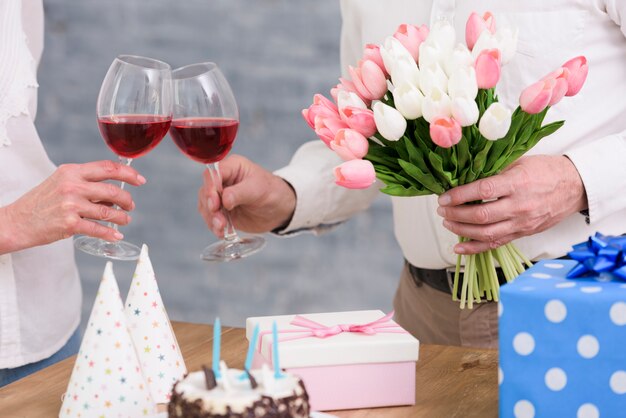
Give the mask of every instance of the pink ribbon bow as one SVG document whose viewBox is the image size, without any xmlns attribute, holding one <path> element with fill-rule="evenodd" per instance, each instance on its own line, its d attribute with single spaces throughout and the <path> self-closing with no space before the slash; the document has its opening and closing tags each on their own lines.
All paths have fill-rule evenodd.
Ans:
<svg viewBox="0 0 626 418">
<path fill-rule="evenodd" d="M 310 319 L 300 315 L 296 315 L 290 324 L 305 329 L 291 329 L 278 331 L 279 334 L 299 334 L 291 336 L 285 336 L 279 339 L 280 342 L 288 341 L 312 337 L 321 338 L 331 337 L 346 332 L 355 333 L 359 333 L 367 335 L 374 335 L 378 333 L 407 333 L 407 331 L 391 321 L 395 311 L 390 312 L 377 320 L 364 324 L 339 324 L 331 326 L 326 326 Z M 261 353 L 263 339 L 263 335 L 272 333 L 270 331 L 262 331 L 259 336 L 259 344 L 258 349 Z"/>
</svg>

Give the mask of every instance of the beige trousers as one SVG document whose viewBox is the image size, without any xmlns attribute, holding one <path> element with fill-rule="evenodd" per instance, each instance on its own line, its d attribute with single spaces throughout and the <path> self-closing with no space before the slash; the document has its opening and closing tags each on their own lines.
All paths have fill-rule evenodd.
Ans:
<svg viewBox="0 0 626 418">
<path fill-rule="evenodd" d="M 485 302 L 475 305 L 473 309 L 459 309 L 459 301 L 453 301 L 451 295 L 435 289 L 426 284 L 422 283 L 418 286 L 413 279 L 405 263 L 394 299 L 395 316 L 394 320 L 423 343 L 430 344 L 450 345 L 485 348 L 498 348 L 498 327 L 497 304 L 492 302 Z"/>
</svg>

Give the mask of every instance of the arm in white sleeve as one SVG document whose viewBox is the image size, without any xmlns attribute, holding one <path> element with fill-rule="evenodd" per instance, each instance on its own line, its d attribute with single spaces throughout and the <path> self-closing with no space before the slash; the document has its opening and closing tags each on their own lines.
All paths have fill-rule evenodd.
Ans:
<svg viewBox="0 0 626 418">
<path fill-rule="evenodd" d="M 566 154 L 578 170 L 584 185 L 588 201 L 589 220 L 591 224 L 609 215 L 626 208 L 626 148 L 626 131 L 619 131 L 611 135 L 605 136 L 568 151 Z M 599 8 L 619 27 L 622 33 L 626 36 L 626 0 L 597 0 Z M 604 103 L 603 106 L 611 106 L 611 103 Z M 626 46 L 626 39 L 621 40 Z M 623 88 L 623 82 L 619 88 Z"/>
<path fill-rule="evenodd" d="M 318 140 L 305 143 L 295 153 L 289 165 L 274 172 L 288 182 L 294 188 L 296 195 L 296 207 L 289 225 L 279 233 L 287 234 L 304 230 L 319 233 L 334 225 L 344 221 L 357 212 L 365 210 L 378 195 L 379 182 L 366 189 L 362 190 L 353 190 L 341 187 L 335 184 L 333 169 L 342 162 L 336 154 L 327 148 L 323 142 Z"/>
</svg>

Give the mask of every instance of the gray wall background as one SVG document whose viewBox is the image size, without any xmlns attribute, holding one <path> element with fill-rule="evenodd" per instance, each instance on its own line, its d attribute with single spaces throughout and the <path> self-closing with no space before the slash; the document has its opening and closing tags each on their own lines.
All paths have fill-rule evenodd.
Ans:
<svg viewBox="0 0 626 418">
<path fill-rule="evenodd" d="M 52 160 L 57 164 L 116 158 L 99 136 L 95 120 L 95 103 L 99 86 L 114 56 L 124 53 L 152 56 L 169 62 L 173 67 L 206 60 L 217 62 L 231 83 L 240 107 L 241 126 L 234 150 L 271 170 L 284 166 L 300 144 L 315 137 L 301 117 L 300 110 L 308 106 L 315 92 L 327 93 L 339 75 L 340 11 L 336 0 L 81 0 L 46 0 L 46 46 L 39 72 L 40 96 L 37 127 Z M 243 326 L 246 316 L 375 308 L 389 310 L 402 262 L 401 254 L 393 236 L 390 202 L 386 197 L 379 198 L 367 212 L 358 215 L 334 231 L 318 237 L 307 234 L 287 239 L 270 236 L 263 252 L 233 263 L 211 264 L 200 261 L 199 252 L 216 238 L 207 230 L 196 209 L 197 191 L 202 182 L 202 166 L 184 157 L 168 137 L 149 154 L 132 163 L 149 180 L 145 186 L 131 191 L 137 204 L 132 224 L 122 229 L 127 239 L 137 244 L 147 242 L 165 303 L 172 319 L 210 323 L 218 314 L 226 325 Z M 92 256 L 76 253 L 84 287 L 83 320 L 88 317 L 105 261 Z M 135 263 L 115 262 L 114 267 L 122 292 L 126 294 Z"/>
</svg>

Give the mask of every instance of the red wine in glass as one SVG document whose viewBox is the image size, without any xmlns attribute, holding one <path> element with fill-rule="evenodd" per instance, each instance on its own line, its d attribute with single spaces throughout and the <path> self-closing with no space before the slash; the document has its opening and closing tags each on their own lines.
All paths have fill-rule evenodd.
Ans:
<svg viewBox="0 0 626 418">
<path fill-rule="evenodd" d="M 143 115 L 117 115 L 113 116 L 107 116 L 98 118 L 98 124 L 100 132 L 106 143 L 117 155 L 128 158 L 137 158 L 147 153 L 158 145 L 169 129 L 171 122 L 171 117 L 165 116 Z"/>
<path fill-rule="evenodd" d="M 170 134 L 175 143 L 183 153 L 193 160 L 206 164 L 213 163 L 220 161 L 226 156 L 231 149 L 237 133 L 239 123 L 236 119 L 221 118 L 199 117 L 197 118 L 186 118 L 174 120 L 171 125 Z"/>
</svg>

